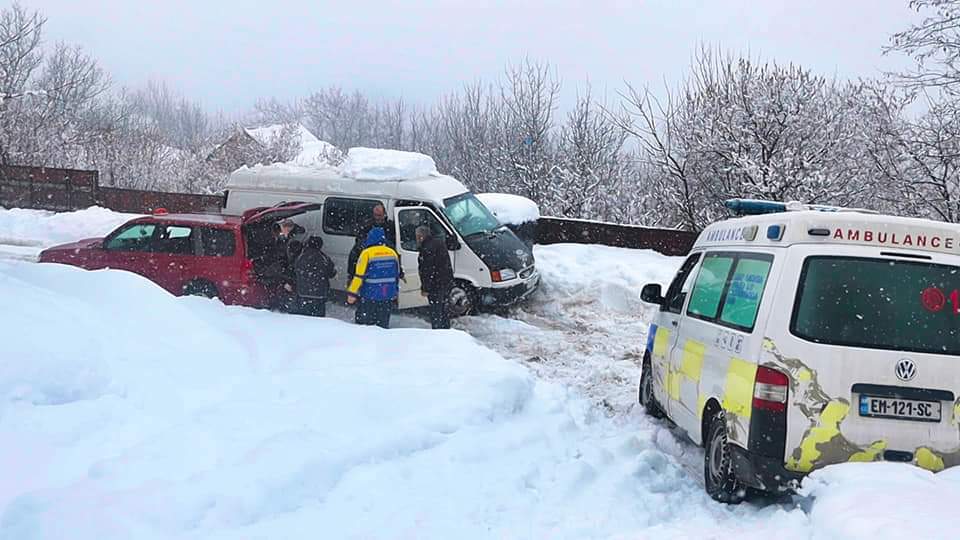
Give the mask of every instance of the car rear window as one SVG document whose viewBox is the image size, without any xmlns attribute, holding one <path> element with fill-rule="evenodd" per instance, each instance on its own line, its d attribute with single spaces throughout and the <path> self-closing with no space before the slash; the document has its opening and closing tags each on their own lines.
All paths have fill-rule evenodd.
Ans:
<svg viewBox="0 0 960 540">
<path fill-rule="evenodd" d="M 954 355 L 960 355 L 960 267 L 920 262 L 866 258 L 817 256 L 807 258 L 803 266 L 791 323 L 791 332 L 798 337 L 818 343 L 880 349 Z"/>
<path fill-rule="evenodd" d="M 233 256 L 235 252 L 235 235 L 233 231 L 228 229 L 208 228 L 203 228 L 201 232 L 202 253 L 204 256 L 225 257 Z"/>
</svg>

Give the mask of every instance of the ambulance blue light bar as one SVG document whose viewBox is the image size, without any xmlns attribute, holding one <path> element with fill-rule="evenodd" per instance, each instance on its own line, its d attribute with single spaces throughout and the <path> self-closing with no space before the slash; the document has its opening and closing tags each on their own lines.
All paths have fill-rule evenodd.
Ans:
<svg viewBox="0 0 960 540">
<path fill-rule="evenodd" d="M 736 214 L 741 216 L 748 215 L 755 215 L 786 212 L 787 210 L 787 204 L 780 202 L 746 199 L 730 199 L 725 201 L 724 205 Z"/>
</svg>

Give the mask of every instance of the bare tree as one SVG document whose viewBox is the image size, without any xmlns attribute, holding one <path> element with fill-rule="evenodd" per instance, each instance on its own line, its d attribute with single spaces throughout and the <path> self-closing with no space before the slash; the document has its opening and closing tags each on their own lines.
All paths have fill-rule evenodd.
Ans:
<svg viewBox="0 0 960 540">
<path fill-rule="evenodd" d="M 858 204 L 876 194 L 876 175 L 858 165 L 867 149 L 870 117 L 860 105 L 869 93 L 864 84 L 833 82 L 794 65 L 783 67 L 772 63 L 760 64 L 744 58 L 734 59 L 704 49 L 696 56 L 691 75 L 676 94 L 669 94 L 665 105 L 655 100 L 648 90 L 642 94 L 629 87 L 625 102 L 629 114 L 638 122 L 625 128 L 638 136 L 644 158 L 660 172 L 654 180 L 660 204 L 685 227 L 697 230 L 725 213 L 720 203 L 726 198 L 741 197 L 847 205 Z"/>
<path fill-rule="evenodd" d="M 909 5 L 914 10 L 927 13 L 921 22 L 893 35 L 889 46 L 885 47 L 885 52 L 902 52 L 916 59 L 916 67 L 898 75 L 897 80 L 909 88 L 928 91 L 939 90 L 955 95 L 960 91 L 960 0 L 910 0 Z"/>
<path fill-rule="evenodd" d="M 635 221 L 639 216 L 631 215 L 636 209 L 630 207 L 630 201 L 636 198 L 636 191 L 639 187 L 636 178 L 632 178 L 631 162 L 625 154 L 624 147 L 628 134 L 621 126 L 627 122 L 625 118 L 616 119 L 604 113 L 605 107 L 593 101 L 591 89 L 588 83 L 584 92 L 578 96 L 575 107 L 567 114 L 566 122 L 559 130 L 557 165 L 561 172 L 549 185 L 549 195 L 544 203 L 545 210 L 555 215 L 571 217 L 624 221 Z"/>
</svg>

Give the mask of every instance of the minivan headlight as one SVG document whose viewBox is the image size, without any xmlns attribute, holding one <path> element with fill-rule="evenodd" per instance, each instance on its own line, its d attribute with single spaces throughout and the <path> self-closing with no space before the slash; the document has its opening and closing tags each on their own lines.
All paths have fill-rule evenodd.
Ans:
<svg viewBox="0 0 960 540">
<path fill-rule="evenodd" d="M 517 273 L 512 269 L 507 268 L 491 272 L 492 281 L 497 282 L 501 282 L 511 280 L 517 278 Z"/>
</svg>

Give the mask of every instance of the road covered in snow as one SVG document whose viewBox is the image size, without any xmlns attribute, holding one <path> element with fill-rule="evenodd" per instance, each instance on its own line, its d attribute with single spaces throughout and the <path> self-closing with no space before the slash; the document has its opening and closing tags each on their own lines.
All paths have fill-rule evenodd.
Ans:
<svg viewBox="0 0 960 540">
<path fill-rule="evenodd" d="M 127 218 L 99 210 L 59 215 L 0 210 L 0 298 L 5 299 L 0 329 L 0 538 L 571 538 L 955 538 L 954 512 L 960 500 L 960 472 L 951 469 L 936 475 L 901 464 L 853 464 L 825 469 L 805 483 L 802 495 L 778 501 L 756 500 L 733 508 L 713 502 L 703 492 L 696 473 L 700 452 L 662 422 L 649 420 L 633 405 L 647 317 L 636 295 L 643 282 L 668 280 L 679 261 L 647 252 L 592 246 L 545 246 L 535 251 L 545 284 L 533 302 L 504 316 L 486 315 L 458 319 L 454 331 L 430 331 L 414 315 L 399 315 L 394 330 L 360 327 L 335 318 L 315 319 L 236 307 L 201 298 L 174 298 L 139 276 L 117 271 L 90 271 L 28 262 L 41 245 L 103 234 Z M 346 320 L 350 312 L 339 307 L 331 312 Z"/>
</svg>

